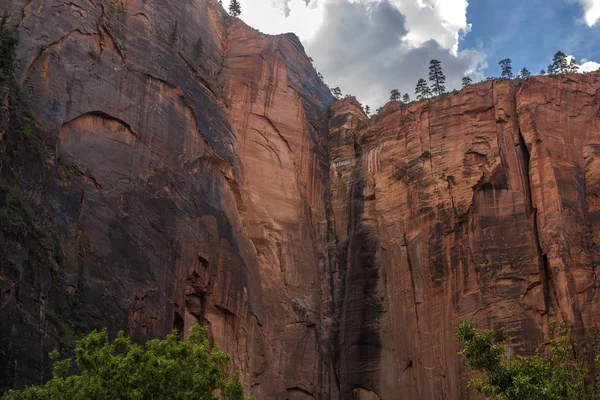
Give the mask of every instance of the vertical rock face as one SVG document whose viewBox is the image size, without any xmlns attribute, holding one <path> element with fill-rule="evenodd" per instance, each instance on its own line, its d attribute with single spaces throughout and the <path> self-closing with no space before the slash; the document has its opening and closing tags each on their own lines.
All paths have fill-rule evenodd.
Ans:
<svg viewBox="0 0 600 400">
<path fill-rule="evenodd" d="M 327 229 L 324 190 L 328 176 L 326 153 L 328 110 L 333 98 L 312 67 L 297 38 L 291 35 L 268 37 L 227 16 L 216 1 L 0 1 L 0 9 L 7 8 L 20 32 L 17 69 L 25 104 L 45 134 L 56 139 L 56 152 L 45 162 L 68 174 L 34 202 L 48 208 L 61 270 L 50 273 L 29 257 L 26 265 L 34 277 L 23 277 L 12 263 L 3 263 L 1 273 L 3 293 L 1 312 L 2 356 L 0 386 L 19 387 L 49 378 L 47 351 L 90 329 L 105 326 L 111 330 L 124 329 L 137 340 L 164 335 L 175 328 L 185 333 L 193 323 L 208 324 L 211 337 L 233 356 L 233 367 L 242 370 L 248 390 L 259 398 L 308 398 L 328 396 L 334 389 L 332 364 L 322 344 L 321 266 L 327 258 Z"/>
<path fill-rule="evenodd" d="M 233 368 L 241 369 L 248 392 L 262 399 L 398 399 L 467 399 L 466 374 L 453 336 L 456 321 L 472 318 L 477 326 L 501 328 L 521 352 L 530 353 L 548 339 L 551 322 L 567 321 L 580 338 L 594 338 L 599 305 L 595 299 L 600 219 L 600 148 L 598 74 L 535 78 L 520 83 L 490 82 L 468 86 L 461 94 L 405 106 L 393 101 L 370 120 L 353 98 L 336 102 L 318 77 L 295 35 L 266 36 L 227 16 L 213 0 L 176 1 L 0 0 L 20 29 L 16 74 L 34 133 L 45 145 L 37 161 L 23 149 L 21 159 L 2 159 L 2 180 L 9 170 L 47 235 L 28 237 L 0 226 L 0 388 L 19 387 L 49 379 L 47 352 L 59 346 L 66 351 L 77 336 L 95 328 L 123 329 L 137 340 L 164 335 L 175 327 L 184 334 L 193 323 L 208 324 L 211 337 L 233 356 Z M 14 122 L 6 90 L 0 86 L 0 142 L 9 143 Z M 0 185 L 0 201 L 8 189 Z"/>
<path fill-rule="evenodd" d="M 339 276 L 335 290 L 338 339 L 333 345 L 342 398 L 396 398 L 399 390 L 409 399 L 468 398 L 464 366 L 457 354 L 458 346 L 453 337 L 454 326 L 461 319 L 472 319 L 477 326 L 501 328 L 521 353 L 530 353 L 549 337 L 549 324 L 564 321 L 573 326 L 577 335 L 591 343 L 597 329 L 596 266 L 599 259 L 597 229 L 597 144 L 600 139 L 598 92 L 600 81 L 599 75 L 533 78 L 518 85 L 505 81 L 468 86 L 460 95 L 404 106 L 392 102 L 368 122 L 353 98 L 334 104 L 330 124 L 331 186 L 338 244 Z"/>
</svg>

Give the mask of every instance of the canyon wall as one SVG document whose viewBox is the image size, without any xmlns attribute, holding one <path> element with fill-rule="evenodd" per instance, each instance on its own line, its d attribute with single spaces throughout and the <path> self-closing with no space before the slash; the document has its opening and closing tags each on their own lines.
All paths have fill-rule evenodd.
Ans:
<svg viewBox="0 0 600 400">
<path fill-rule="evenodd" d="M 321 270 L 327 259 L 327 226 L 324 191 L 328 177 L 326 145 L 329 107 L 334 99 L 319 78 L 295 35 L 265 36 L 226 14 L 216 1 L 88 1 L 0 1 L 0 9 L 8 9 L 11 24 L 19 24 L 16 75 L 28 115 L 35 120 L 35 133 L 46 145 L 40 180 L 58 179 L 50 187 L 30 188 L 26 195 L 56 240 L 48 244 L 51 262 L 35 258 L 26 241 L 8 234 L 2 239 L 16 243 L 4 251 L 0 279 L 3 294 L 0 327 L 2 355 L 0 387 L 18 387 L 50 378 L 47 353 L 55 346 L 67 350 L 75 337 L 93 328 L 123 329 L 137 340 L 165 335 L 175 327 L 184 333 L 196 322 L 208 325 L 211 338 L 233 356 L 232 368 L 241 369 L 248 391 L 259 398 L 313 398 L 335 393 L 332 363 L 321 346 L 322 323 Z M 8 254 L 22 247 L 19 261 Z"/>
<path fill-rule="evenodd" d="M 532 78 L 524 82 L 497 81 L 470 85 L 458 94 L 407 106 L 391 101 L 369 121 L 353 98 L 333 105 L 330 123 L 331 184 L 339 263 L 335 283 L 337 338 L 333 346 L 342 398 L 351 398 L 353 392 L 374 393 L 383 399 L 396 399 L 401 390 L 405 399 L 468 399 L 464 366 L 453 330 L 459 320 L 472 320 L 476 326 L 500 329 L 515 350 L 526 355 L 547 343 L 552 323 L 567 322 L 588 350 L 594 344 L 597 327 L 596 270 L 600 257 L 598 250 L 598 153 L 600 141 L 600 78 L 599 74 Z"/>
<path fill-rule="evenodd" d="M 211 338 L 232 355 L 232 368 L 241 369 L 247 392 L 261 399 L 468 399 L 465 368 L 453 336 L 456 322 L 471 318 L 477 327 L 497 327 L 526 355 L 548 340 L 551 323 L 566 321 L 591 344 L 596 333 L 595 267 L 599 265 L 600 183 L 600 76 L 596 74 L 532 78 L 523 82 L 497 81 L 470 85 L 458 94 L 408 105 L 392 101 L 369 119 L 353 97 L 335 102 L 294 35 L 267 36 L 228 16 L 216 1 L 0 0 L 19 30 L 16 72 L 24 110 L 21 117 L 32 129 L 33 142 L 13 142 L 19 123 L 16 112 L 10 113 L 5 89 L 0 90 L 0 139 L 7 149 L 2 159 L 0 195 L 17 190 L 37 222 L 28 224 L 33 233 L 14 230 L 15 218 L 4 212 L 0 240 L 0 388 L 21 387 L 50 378 L 48 352 L 56 347 L 67 353 L 75 338 L 95 328 L 125 331 L 137 340 L 163 336 L 175 328 L 184 334 L 195 323 L 207 324 Z"/>
</svg>

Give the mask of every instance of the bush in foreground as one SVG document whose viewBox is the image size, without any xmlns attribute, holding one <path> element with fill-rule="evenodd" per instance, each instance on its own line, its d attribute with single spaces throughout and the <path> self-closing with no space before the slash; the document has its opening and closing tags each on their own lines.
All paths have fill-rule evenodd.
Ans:
<svg viewBox="0 0 600 400">
<path fill-rule="evenodd" d="M 470 321 L 464 321 L 457 324 L 456 337 L 462 344 L 461 354 L 465 357 L 468 368 L 479 373 L 469 380 L 469 387 L 484 395 L 489 399 L 508 400 L 578 400 L 595 399 L 597 395 L 594 383 L 578 352 L 578 348 L 571 336 L 569 329 L 560 326 L 556 332 L 559 339 L 551 340 L 548 350 L 544 355 L 538 350 L 535 355 L 528 357 L 518 355 L 508 356 L 504 345 L 498 341 L 496 332 L 492 330 L 481 331 L 474 328 Z M 596 364 L 600 359 L 596 357 Z"/>
<path fill-rule="evenodd" d="M 77 342 L 74 359 L 78 374 L 68 375 L 74 364 L 72 359 L 58 360 L 58 352 L 52 352 L 51 356 L 55 361 L 53 367 L 53 378 L 42 386 L 32 386 L 20 391 L 9 391 L 2 396 L 0 400 L 50 400 L 95 399 L 99 400 L 114 399 L 124 400 L 145 399 L 162 399 L 245 400 L 244 390 L 237 372 L 232 378 L 227 371 L 229 356 L 206 340 L 206 329 L 197 325 L 192 327 L 187 341 L 180 341 L 176 333 L 168 335 L 164 340 L 154 339 L 142 345 L 135 344 L 121 332 L 111 344 L 106 330 L 92 332 Z"/>
</svg>

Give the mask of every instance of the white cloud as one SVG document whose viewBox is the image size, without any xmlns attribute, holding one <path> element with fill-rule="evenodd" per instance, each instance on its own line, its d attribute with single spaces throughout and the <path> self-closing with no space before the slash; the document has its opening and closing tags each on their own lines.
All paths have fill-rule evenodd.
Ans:
<svg viewBox="0 0 600 400">
<path fill-rule="evenodd" d="M 588 26 L 593 26 L 600 18 L 600 0 L 569 0 L 572 2 L 574 1 L 579 3 L 583 6 L 584 10 L 584 19 Z"/>
<path fill-rule="evenodd" d="M 239 0 L 242 11 L 241 17 L 247 24 L 264 33 L 271 34 L 276 34 L 292 32 L 296 34 L 302 41 L 310 40 L 322 22 L 324 8 L 322 4 L 325 0 Z M 229 0 L 223 0 L 224 9 L 228 9 L 229 4 Z"/>
<path fill-rule="evenodd" d="M 576 64 L 579 66 L 578 71 L 578 72 L 582 73 L 589 72 L 594 72 L 600 69 L 600 63 L 595 62 L 584 59 L 582 59 L 580 64 Z M 573 56 L 568 54 L 567 58 L 567 62 L 570 63 Z"/>
<path fill-rule="evenodd" d="M 315 65 L 331 87 L 339 86 L 346 93 L 353 93 L 361 101 L 375 108 L 385 103 L 389 96 L 390 90 L 395 88 L 414 97 L 414 87 L 419 77 L 427 78 L 429 60 L 439 59 L 447 77 L 447 89 L 459 87 L 461 78 L 468 74 L 475 80 L 483 79 L 483 71 L 487 66 L 485 55 L 480 51 L 472 49 L 458 51 L 460 36 L 466 34 L 470 28 L 466 16 L 468 0 L 239 0 L 242 7 L 242 19 L 250 25 L 264 32 L 273 34 L 292 31 L 298 35 L 304 44 L 308 54 L 315 60 Z M 225 0 L 223 5 L 228 6 L 229 1 Z"/>
<path fill-rule="evenodd" d="M 583 61 L 579 68 L 579 72 L 594 72 L 599 70 L 600 68 L 600 63 L 599 63 L 592 61 L 585 61 L 584 63 Z"/>
<path fill-rule="evenodd" d="M 452 50 L 454 54 L 457 54 L 459 38 L 461 32 L 468 32 L 471 27 L 467 24 L 466 13 L 468 5 L 467 0 L 414 0 L 410 1 L 402 0 L 390 0 L 396 7 L 406 18 L 406 25 L 408 32 L 406 39 L 409 44 L 416 47 L 421 45 L 429 40 L 434 40 L 444 48 Z"/>
</svg>

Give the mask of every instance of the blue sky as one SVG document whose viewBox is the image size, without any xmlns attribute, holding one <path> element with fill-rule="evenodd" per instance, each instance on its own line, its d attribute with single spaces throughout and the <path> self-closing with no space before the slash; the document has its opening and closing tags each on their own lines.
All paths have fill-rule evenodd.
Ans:
<svg viewBox="0 0 600 400">
<path fill-rule="evenodd" d="M 478 48 L 486 54 L 489 66 L 486 72 L 486 76 L 497 76 L 501 73 L 497 62 L 504 58 L 511 58 L 514 71 L 518 70 L 524 66 L 536 74 L 548 65 L 554 53 L 559 50 L 576 57 L 577 61 L 583 59 L 600 61 L 600 22 L 589 28 L 583 19 L 584 10 L 580 3 L 569 3 L 563 0 L 480 0 L 471 1 L 467 9 L 467 20 L 472 26 L 471 31 L 459 42 L 459 49 Z"/>
</svg>

